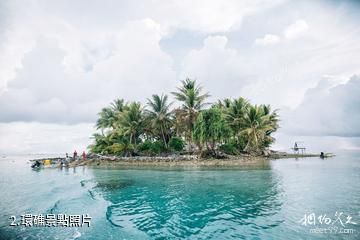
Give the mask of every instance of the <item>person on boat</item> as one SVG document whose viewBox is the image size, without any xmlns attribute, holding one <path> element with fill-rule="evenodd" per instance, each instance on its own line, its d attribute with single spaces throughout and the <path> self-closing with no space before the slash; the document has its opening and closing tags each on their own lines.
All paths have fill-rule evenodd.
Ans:
<svg viewBox="0 0 360 240">
<path fill-rule="evenodd" d="M 86 154 L 84 150 L 82 154 L 82 159 L 85 160 L 86 160 Z"/>
<path fill-rule="evenodd" d="M 73 154 L 73 160 L 76 160 L 77 158 L 77 151 L 75 150 Z"/>
</svg>

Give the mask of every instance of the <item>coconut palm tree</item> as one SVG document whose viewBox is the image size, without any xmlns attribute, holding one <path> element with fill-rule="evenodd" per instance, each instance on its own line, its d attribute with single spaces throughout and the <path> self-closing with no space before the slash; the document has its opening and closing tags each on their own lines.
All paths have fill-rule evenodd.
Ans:
<svg viewBox="0 0 360 240">
<path fill-rule="evenodd" d="M 241 97 L 237 99 L 235 99 L 228 104 L 227 105 L 228 107 L 226 108 L 225 115 L 226 120 L 231 128 L 235 138 L 236 138 L 237 142 L 241 136 L 241 131 L 244 125 L 244 116 L 250 104 L 247 100 Z"/>
<path fill-rule="evenodd" d="M 99 117 L 96 123 L 96 127 L 97 129 L 101 129 L 102 131 L 109 128 L 113 128 L 116 120 L 115 112 L 110 108 L 108 107 L 106 107 L 101 110 L 102 111 L 98 114 L 99 116 Z"/>
<path fill-rule="evenodd" d="M 271 114 L 265 114 L 264 108 L 261 104 L 260 106 L 254 105 L 256 106 L 250 106 L 245 113 L 243 125 L 244 127 L 241 133 L 245 134 L 247 138 L 247 144 L 244 151 L 255 150 L 259 150 L 262 145 L 265 138 L 267 132 L 274 130 L 274 122 L 271 121 Z"/>
<path fill-rule="evenodd" d="M 187 133 L 187 137 L 190 142 L 191 147 L 191 139 L 195 120 L 199 111 L 206 105 L 205 101 L 210 95 L 207 93 L 202 93 L 202 87 L 196 84 L 196 80 L 192 80 L 188 78 L 182 81 L 181 80 L 182 86 L 177 88 L 178 92 L 172 92 L 172 93 L 178 101 L 182 102 L 181 111 L 181 116 L 186 122 Z"/>
<path fill-rule="evenodd" d="M 214 107 L 216 107 L 222 110 L 228 110 L 226 109 L 230 108 L 231 102 L 232 104 L 232 100 L 230 98 L 226 98 L 222 100 L 219 100 L 211 106 Z"/>
<path fill-rule="evenodd" d="M 270 146 L 275 140 L 271 135 L 273 133 L 279 128 L 279 118 L 278 111 L 277 109 L 273 111 L 271 109 L 270 105 L 261 105 L 261 106 L 263 109 L 263 114 L 268 117 L 269 124 L 271 127 L 266 131 L 262 147 L 266 148 Z"/>
<path fill-rule="evenodd" d="M 171 128 L 172 120 L 172 112 L 170 111 L 170 107 L 173 103 L 168 103 L 168 96 L 163 94 L 160 96 L 156 94 L 154 94 L 151 99 L 148 99 L 148 103 L 147 104 L 149 108 L 150 109 L 146 110 L 148 121 L 149 119 L 150 127 L 154 133 L 159 133 L 164 143 L 164 145 L 167 149 L 167 143 L 169 139 L 169 129 Z"/>
<path fill-rule="evenodd" d="M 124 101 L 123 99 L 116 99 L 109 105 L 111 106 L 103 108 L 99 114 L 98 113 L 99 117 L 96 124 L 97 129 L 101 129 L 102 131 L 109 128 L 113 130 L 114 129 L 115 129 L 120 117 L 121 113 L 125 110 L 127 109 L 127 105 Z"/>
<path fill-rule="evenodd" d="M 94 133 L 92 137 L 94 140 L 94 144 L 90 145 L 89 148 L 91 152 L 98 153 L 106 153 L 107 149 L 108 146 L 111 145 L 111 142 L 108 136 L 103 135 L 105 134 Z"/>
<path fill-rule="evenodd" d="M 123 112 L 128 108 L 127 103 L 123 100 L 125 99 L 115 99 L 112 103 L 111 101 L 110 107 L 114 112 L 118 112 L 119 113 Z"/>
<path fill-rule="evenodd" d="M 125 110 L 121 116 L 119 124 L 121 129 L 120 129 L 124 135 L 128 136 L 130 144 L 136 144 L 139 137 L 143 132 L 144 128 L 144 121 L 143 110 L 141 104 L 136 102 L 132 102 L 129 106 L 127 110 Z"/>
</svg>

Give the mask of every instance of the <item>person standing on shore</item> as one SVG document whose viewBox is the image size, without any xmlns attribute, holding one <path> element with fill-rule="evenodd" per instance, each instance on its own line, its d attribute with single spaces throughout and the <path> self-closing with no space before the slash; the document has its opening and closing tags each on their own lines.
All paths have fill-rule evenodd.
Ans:
<svg viewBox="0 0 360 240">
<path fill-rule="evenodd" d="M 85 151 L 83 151 L 82 156 L 83 160 L 86 160 L 86 155 Z"/>
<path fill-rule="evenodd" d="M 77 151 L 75 150 L 73 154 L 73 160 L 76 160 L 77 158 Z"/>
<path fill-rule="evenodd" d="M 62 159 L 60 163 L 61 163 L 61 166 L 67 166 L 70 161 L 68 153 L 66 153 L 65 159 Z"/>
</svg>

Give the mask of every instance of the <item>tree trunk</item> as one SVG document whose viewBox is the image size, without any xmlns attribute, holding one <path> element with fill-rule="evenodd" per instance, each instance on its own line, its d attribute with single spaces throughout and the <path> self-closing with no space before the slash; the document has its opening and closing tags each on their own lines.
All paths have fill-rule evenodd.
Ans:
<svg viewBox="0 0 360 240">
<path fill-rule="evenodd" d="M 247 144 L 244 149 L 244 151 L 248 152 L 250 145 L 251 138 L 249 137 Z"/>
<path fill-rule="evenodd" d="M 191 109 L 189 112 L 189 127 L 188 125 L 189 129 L 189 139 L 190 151 L 192 151 L 192 122 L 193 118 L 192 120 L 193 116 L 192 118 L 193 115 Z"/>
<path fill-rule="evenodd" d="M 168 148 L 165 137 L 164 131 L 162 126 L 161 125 L 161 130 L 164 143 L 165 147 Z"/>
</svg>

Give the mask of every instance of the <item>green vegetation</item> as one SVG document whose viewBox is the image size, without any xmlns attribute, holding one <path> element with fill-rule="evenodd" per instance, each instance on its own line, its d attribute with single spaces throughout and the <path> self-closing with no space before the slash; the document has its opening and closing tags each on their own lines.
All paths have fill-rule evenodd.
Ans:
<svg viewBox="0 0 360 240">
<path fill-rule="evenodd" d="M 179 152 L 183 151 L 184 147 L 185 147 L 185 143 L 184 142 L 181 138 L 177 137 L 172 137 L 169 142 L 169 147 L 172 151 Z"/>
<path fill-rule="evenodd" d="M 142 106 L 139 102 L 126 102 L 122 99 L 116 99 L 111 104 L 100 111 L 96 126 L 99 131 L 93 135 L 94 143 L 89 146 L 91 152 L 105 154 L 112 154 L 124 156 L 143 155 L 150 156 L 173 153 L 180 153 L 186 150 L 204 155 L 217 156 L 221 153 L 236 155 L 243 152 L 258 153 L 270 147 L 275 139 L 270 135 L 278 129 L 279 118 L 276 110 L 272 111 L 269 105 L 253 105 L 243 98 L 220 100 L 213 104 L 205 103 L 210 94 L 204 92 L 195 80 L 185 79 L 172 95 L 180 103 L 179 107 L 171 109 L 172 105 L 167 95 L 152 95 L 147 101 L 146 106 Z"/>
<path fill-rule="evenodd" d="M 216 149 L 219 143 L 223 143 L 230 138 L 231 134 L 231 130 L 229 124 L 225 121 L 225 117 L 220 108 L 214 107 L 209 109 L 201 111 L 194 124 L 193 138 L 197 145 L 200 151 L 202 151 L 204 146 L 205 146 L 207 150 L 211 152 L 211 155 L 217 155 Z"/>
</svg>

